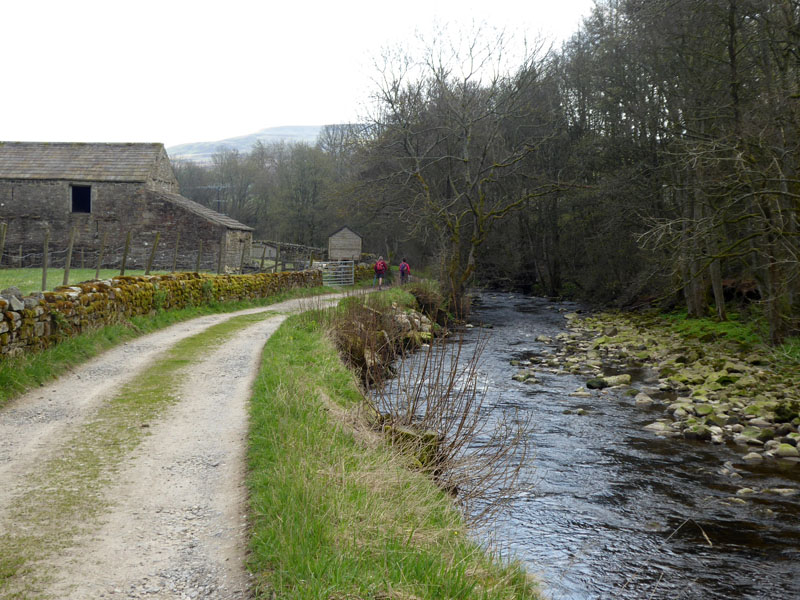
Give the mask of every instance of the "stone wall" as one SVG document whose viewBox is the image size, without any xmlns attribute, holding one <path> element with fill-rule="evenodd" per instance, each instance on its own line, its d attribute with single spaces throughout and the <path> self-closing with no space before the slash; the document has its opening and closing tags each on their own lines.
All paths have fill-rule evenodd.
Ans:
<svg viewBox="0 0 800 600">
<path fill-rule="evenodd" d="M 176 194 L 180 193 L 178 182 L 173 170 L 166 150 L 162 147 L 157 160 L 149 182 L 147 182 L 147 188 L 154 190 L 160 190 Z"/>
<path fill-rule="evenodd" d="M 110 280 L 87 282 L 32 296 L 21 296 L 10 289 L 0 293 L 0 359 L 45 348 L 88 330 L 121 321 L 130 316 L 149 314 L 155 311 L 201 305 L 210 302 L 264 298 L 293 288 L 318 286 L 322 285 L 321 273 L 315 270 L 307 271 L 218 276 L 187 273 L 146 277 L 116 277 Z"/>
<path fill-rule="evenodd" d="M 251 257 L 252 235 L 251 231 L 235 230 L 228 230 L 226 234 L 226 249 L 225 264 L 232 266 L 234 270 L 240 266 L 242 261 L 242 254 L 244 249 L 245 261 L 246 266 L 249 262 Z"/>
</svg>

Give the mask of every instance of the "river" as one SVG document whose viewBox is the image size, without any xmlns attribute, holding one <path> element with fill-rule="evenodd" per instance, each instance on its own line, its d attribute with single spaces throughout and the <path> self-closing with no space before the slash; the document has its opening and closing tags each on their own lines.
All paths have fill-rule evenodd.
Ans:
<svg viewBox="0 0 800 600">
<path fill-rule="evenodd" d="M 774 462 L 754 467 L 743 462 L 744 448 L 661 438 L 642 428 L 663 414 L 663 408 L 637 407 L 632 398 L 614 390 L 596 391 L 587 399 L 568 395 L 586 383 L 584 377 L 536 371 L 542 385 L 521 384 L 510 379 L 517 370 L 509 360 L 548 348 L 535 339 L 541 334 L 552 336 L 566 330 L 563 313 L 577 306 L 515 295 L 483 293 L 479 298 L 471 320 L 491 327 L 479 370 L 488 388 L 483 408 L 493 410 L 514 406 L 531 417 L 534 427 L 531 436 L 533 455 L 525 466 L 533 472 L 535 483 L 532 492 L 516 494 L 509 511 L 492 526 L 493 545 L 505 555 L 518 558 L 542 580 L 547 596 L 555 600 L 677 598 L 705 599 L 800 599 L 800 495 L 787 496 L 762 491 L 776 488 L 800 489 L 800 464 L 780 466 Z M 466 344 L 474 344 L 488 329 L 478 328 L 466 331 Z M 736 495 L 745 487 L 762 490 L 756 494 Z"/>
</svg>

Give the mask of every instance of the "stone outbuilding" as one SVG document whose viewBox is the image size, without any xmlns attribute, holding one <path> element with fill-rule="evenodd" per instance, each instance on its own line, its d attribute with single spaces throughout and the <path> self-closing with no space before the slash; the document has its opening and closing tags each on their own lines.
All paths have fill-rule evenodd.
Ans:
<svg viewBox="0 0 800 600">
<path fill-rule="evenodd" d="M 46 230 L 50 232 L 50 248 L 63 251 L 73 228 L 76 232 L 75 248 L 96 251 L 105 235 L 108 249 L 123 247 L 128 231 L 133 235 L 129 266 L 141 266 L 148 256 L 157 232 L 161 232 L 155 267 L 172 265 L 177 241 L 180 269 L 193 268 L 202 242 L 201 268 L 214 269 L 218 266 L 220 248 L 224 249 L 222 265 L 229 270 L 239 268 L 243 255 L 249 259 L 253 228 L 181 196 L 178 183 L 162 143 L 68 143 L 0 142 L 0 221 L 7 224 L 6 255 L 16 252 L 17 248 L 26 252 L 41 252 Z"/>
<path fill-rule="evenodd" d="M 362 249 L 362 236 L 346 226 L 343 226 L 328 237 L 328 259 L 333 261 L 336 260 L 351 260 L 357 262 L 360 260 Z"/>
</svg>

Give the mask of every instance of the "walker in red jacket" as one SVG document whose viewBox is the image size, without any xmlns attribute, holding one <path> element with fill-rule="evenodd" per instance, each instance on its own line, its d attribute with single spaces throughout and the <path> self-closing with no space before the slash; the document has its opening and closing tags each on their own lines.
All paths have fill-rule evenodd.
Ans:
<svg viewBox="0 0 800 600">
<path fill-rule="evenodd" d="M 381 255 L 378 260 L 374 265 L 375 277 L 373 281 L 373 288 L 375 284 L 375 280 L 377 280 L 378 286 L 378 290 L 382 290 L 382 285 L 383 279 L 385 275 L 388 270 L 388 266 Z"/>
<path fill-rule="evenodd" d="M 401 285 L 405 284 L 409 281 L 410 271 L 410 267 L 405 258 L 403 258 L 399 266 L 400 280 Z"/>
</svg>

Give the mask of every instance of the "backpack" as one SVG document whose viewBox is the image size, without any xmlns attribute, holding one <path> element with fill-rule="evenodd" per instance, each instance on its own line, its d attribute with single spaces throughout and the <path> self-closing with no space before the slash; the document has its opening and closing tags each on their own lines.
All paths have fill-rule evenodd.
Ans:
<svg viewBox="0 0 800 600">
<path fill-rule="evenodd" d="M 387 266 L 385 262 L 386 261 L 380 260 L 375 264 L 375 269 L 376 273 L 383 273 L 387 270 Z"/>
<path fill-rule="evenodd" d="M 402 262 L 399 268 L 399 269 L 401 273 L 406 274 L 409 272 L 409 266 L 408 264 L 404 262 L 403 264 Z"/>
</svg>

